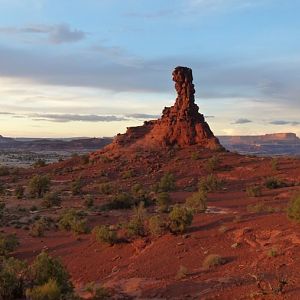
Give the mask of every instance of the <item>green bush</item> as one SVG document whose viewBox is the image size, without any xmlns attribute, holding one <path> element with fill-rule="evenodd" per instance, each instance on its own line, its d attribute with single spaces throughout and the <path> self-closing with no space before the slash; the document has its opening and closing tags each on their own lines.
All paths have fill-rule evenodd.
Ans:
<svg viewBox="0 0 300 300">
<path fill-rule="evenodd" d="M 50 187 L 50 180 L 48 176 L 38 175 L 36 175 L 30 180 L 29 185 L 29 192 L 31 196 L 32 197 L 41 198 L 45 193 L 49 191 Z"/>
<path fill-rule="evenodd" d="M 87 233 L 89 230 L 85 219 L 83 219 L 79 212 L 73 209 L 69 209 L 62 214 L 59 221 L 59 228 L 62 230 L 71 231 L 76 234 Z"/>
<path fill-rule="evenodd" d="M 131 178 L 135 176 L 135 174 L 134 170 L 126 170 L 128 171 L 124 171 L 122 174 L 122 179 L 127 179 Z"/>
<path fill-rule="evenodd" d="M 35 168 L 37 168 L 46 166 L 46 164 L 45 160 L 39 159 L 33 164 L 34 169 Z"/>
<path fill-rule="evenodd" d="M 85 154 L 81 156 L 81 160 L 83 164 L 88 164 L 90 160 L 90 158 L 88 154 Z"/>
<path fill-rule="evenodd" d="M 15 195 L 17 198 L 18 199 L 22 199 L 24 197 L 25 189 L 22 185 L 18 185 L 15 190 Z"/>
<path fill-rule="evenodd" d="M 0 176 L 6 176 L 10 174 L 9 168 L 6 166 L 0 166 Z"/>
<path fill-rule="evenodd" d="M 162 217 L 158 215 L 153 215 L 155 216 L 150 217 L 148 221 L 148 227 L 149 233 L 153 236 L 158 236 L 162 235 L 165 231 L 165 227 L 166 227 L 165 223 Z"/>
<path fill-rule="evenodd" d="M 207 160 L 204 166 L 204 169 L 208 172 L 212 172 L 219 169 L 220 165 L 220 160 L 219 156 L 215 155 L 213 156 Z"/>
<path fill-rule="evenodd" d="M 83 203 L 86 208 L 92 208 L 94 205 L 94 200 L 92 196 L 90 195 L 86 195 L 88 196 L 84 199 L 84 203 Z"/>
<path fill-rule="evenodd" d="M 221 180 L 218 179 L 218 177 L 212 174 L 209 175 L 200 179 L 198 187 L 198 189 L 209 193 L 209 192 L 213 192 L 217 191 L 221 189 L 223 184 Z"/>
<path fill-rule="evenodd" d="M 276 212 L 276 209 L 274 207 L 266 205 L 264 202 L 260 202 L 258 203 L 253 205 L 249 205 L 247 206 L 247 210 L 252 213 L 272 213 Z"/>
<path fill-rule="evenodd" d="M 205 212 L 207 208 L 207 195 L 205 191 L 201 190 L 200 190 L 195 193 L 194 193 L 189 197 L 187 198 L 185 203 L 187 207 L 191 209 L 195 212 Z"/>
<path fill-rule="evenodd" d="M 191 159 L 194 160 L 199 160 L 200 158 L 200 154 L 197 152 L 193 152 L 191 155 Z"/>
<path fill-rule="evenodd" d="M 97 300 L 104 300 L 111 299 L 111 295 L 109 291 L 105 288 L 102 286 L 98 285 L 93 282 L 87 284 L 84 290 L 89 293 L 91 298 L 88 299 Z"/>
<path fill-rule="evenodd" d="M 169 218 L 170 222 L 169 226 L 172 233 L 182 233 L 188 229 L 186 228 L 192 224 L 193 216 L 193 214 L 191 210 L 185 207 L 179 205 L 175 205 L 169 214 Z"/>
<path fill-rule="evenodd" d="M 50 278 L 48 282 L 47 282 L 42 285 L 36 286 L 31 289 L 27 289 L 26 292 L 26 297 L 31 300 L 56 300 L 61 299 L 61 290 L 55 279 Z"/>
<path fill-rule="evenodd" d="M 4 202 L 0 202 L 0 221 L 1 221 L 4 215 L 5 210 L 5 206 L 6 206 Z"/>
<path fill-rule="evenodd" d="M 271 163 L 271 167 L 273 171 L 277 171 L 278 169 L 278 159 L 276 158 L 272 158 Z"/>
<path fill-rule="evenodd" d="M 75 195 L 80 195 L 82 194 L 83 182 L 81 178 L 79 178 L 73 182 L 71 188 L 72 194 Z"/>
<path fill-rule="evenodd" d="M 57 285 L 60 289 L 63 294 L 68 293 L 73 291 L 73 286 L 70 280 L 70 276 L 65 268 L 59 260 L 50 256 L 43 250 L 35 259 L 31 266 L 30 265 L 29 271 L 30 277 L 34 285 L 41 286 L 49 283 L 49 280 L 55 280 Z"/>
<path fill-rule="evenodd" d="M 54 192 L 50 193 L 47 193 L 44 197 L 42 202 L 42 206 L 46 208 L 50 208 L 54 206 L 60 206 L 62 201 L 60 196 L 58 192 Z"/>
<path fill-rule="evenodd" d="M 107 195 L 108 195 L 112 194 L 113 190 L 113 186 L 109 183 L 102 183 L 99 188 L 101 193 Z"/>
<path fill-rule="evenodd" d="M 209 269 L 209 268 L 225 264 L 226 260 L 219 255 L 215 254 L 210 254 L 205 258 L 203 262 L 203 266 L 205 269 Z"/>
<path fill-rule="evenodd" d="M 8 255 L 16 249 L 19 244 L 19 241 L 16 235 L 14 234 L 9 234 L 5 235 L 2 233 L 0 233 L 0 256 L 6 256 Z"/>
<path fill-rule="evenodd" d="M 269 189 L 275 189 L 285 187 L 287 186 L 287 184 L 279 179 L 274 177 L 270 177 L 268 178 L 267 178 L 265 182 L 265 186 Z"/>
<path fill-rule="evenodd" d="M 171 203 L 171 198 L 169 194 L 170 193 L 164 192 L 158 194 L 157 199 L 156 201 L 160 212 L 167 212 Z"/>
<path fill-rule="evenodd" d="M 158 192 L 169 192 L 175 190 L 176 186 L 175 179 L 174 175 L 171 173 L 167 173 L 163 175 L 163 176 L 158 184 Z"/>
<path fill-rule="evenodd" d="M 29 234 L 34 237 L 40 237 L 44 236 L 44 234 L 47 228 L 47 222 L 42 218 L 38 220 L 37 220 L 31 225 L 30 229 Z"/>
<path fill-rule="evenodd" d="M 140 236 L 145 236 L 146 234 L 145 222 L 146 216 L 146 211 L 143 203 L 140 203 L 139 206 L 135 207 L 134 209 L 134 213 L 132 217 L 128 223 L 126 227 L 128 235 L 131 237 Z"/>
<path fill-rule="evenodd" d="M 262 195 L 262 191 L 260 186 L 256 185 L 252 186 L 250 186 L 246 188 L 246 192 L 249 197 L 260 197 Z"/>
<path fill-rule="evenodd" d="M 115 195 L 111 201 L 107 204 L 107 208 L 110 209 L 128 209 L 132 207 L 133 203 L 133 199 L 131 195 L 127 193 L 120 193 L 116 195 Z"/>
<path fill-rule="evenodd" d="M 289 218 L 297 222 L 300 222 L 300 194 L 296 196 L 295 195 L 291 201 L 288 207 L 287 212 L 288 218 Z"/>
<path fill-rule="evenodd" d="M 22 262 L 21 261 L 11 257 L 9 258 L 1 257 L 0 260 L 0 299 L 5 300 L 11 300 L 18 299 L 22 298 L 24 289 L 24 283 L 26 271 L 27 268 L 26 263 Z"/>
<path fill-rule="evenodd" d="M 110 229 L 110 227 L 106 225 L 100 225 L 102 226 L 97 226 L 93 228 L 92 233 L 95 237 L 95 239 L 99 242 L 107 243 L 111 245 L 115 244 L 117 241 L 117 234 L 115 230 Z"/>
</svg>

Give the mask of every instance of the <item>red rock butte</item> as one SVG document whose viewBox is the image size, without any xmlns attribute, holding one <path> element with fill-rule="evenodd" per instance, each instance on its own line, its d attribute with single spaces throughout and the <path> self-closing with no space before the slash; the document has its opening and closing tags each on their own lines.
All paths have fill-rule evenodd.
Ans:
<svg viewBox="0 0 300 300">
<path fill-rule="evenodd" d="M 118 134 L 113 143 L 107 148 L 132 147 L 170 147 L 175 146 L 184 147 L 192 145 L 199 145 L 204 148 L 215 150 L 222 149 L 218 139 L 214 135 L 209 126 L 205 121 L 204 116 L 199 112 L 199 108 L 195 102 L 195 91 L 193 81 L 192 69 L 185 67 L 177 66 L 172 74 L 177 94 L 176 102 L 173 106 L 164 108 L 161 118 L 157 120 L 147 121 L 141 126 L 127 128 L 126 134 Z"/>
</svg>

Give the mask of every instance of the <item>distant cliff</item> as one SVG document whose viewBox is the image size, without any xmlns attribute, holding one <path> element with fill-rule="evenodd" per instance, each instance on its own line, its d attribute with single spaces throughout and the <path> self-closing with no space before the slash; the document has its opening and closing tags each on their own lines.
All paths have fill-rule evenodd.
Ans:
<svg viewBox="0 0 300 300">
<path fill-rule="evenodd" d="M 234 151 L 245 154 L 270 155 L 300 155 L 300 140 L 295 133 L 275 133 L 271 134 L 252 136 L 220 136 L 218 137 L 222 145 L 227 149 L 231 151 Z"/>
</svg>

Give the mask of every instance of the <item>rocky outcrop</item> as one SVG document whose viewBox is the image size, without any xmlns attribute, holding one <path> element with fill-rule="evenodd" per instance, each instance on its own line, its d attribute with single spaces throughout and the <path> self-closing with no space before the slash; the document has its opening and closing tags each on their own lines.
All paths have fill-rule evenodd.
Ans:
<svg viewBox="0 0 300 300">
<path fill-rule="evenodd" d="M 152 147 L 150 146 L 161 147 L 178 146 L 183 147 L 196 144 L 211 149 L 221 149 L 222 147 L 219 142 L 210 129 L 208 124 L 206 123 L 203 115 L 199 113 L 199 107 L 195 104 L 195 100 L 194 96 L 195 92 L 193 81 L 192 69 L 185 67 L 176 67 L 172 74 L 177 94 L 176 103 L 171 107 L 165 107 L 161 118 L 157 120 L 145 122 L 142 126 L 128 128 L 125 134 L 119 134 L 113 142 L 113 147 L 122 146 L 127 146 Z"/>
</svg>

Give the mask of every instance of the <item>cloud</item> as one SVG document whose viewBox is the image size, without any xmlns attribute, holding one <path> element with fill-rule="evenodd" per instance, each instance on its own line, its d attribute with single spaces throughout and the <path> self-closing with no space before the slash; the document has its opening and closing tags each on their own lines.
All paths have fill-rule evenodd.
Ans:
<svg viewBox="0 0 300 300">
<path fill-rule="evenodd" d="M 300 125 L 300 122 L 299 121 L 295 121 L 279 120 L 275 120 L 273 121 L 272 121 L 268 124 L 277 125 L 290 125 L 295 126 Z"/>
<path fill-rule="evenodd" d="M 14 113 L 10 112 L 0 112 L 0 115 L 14 115 Z"/>
<path fill-rule="evenodd" d="M 75 50 L 66 54 L 51 55 L 45 51 L 42 55 L 33 50 L 29 51 L 0 46 L 0 77 L 21 79 L 49 85 L 85 87 L 92 87 L 111 91 L 116 93 L 127 92 L 175 93 L 170 73 L 178 65 L 185 65 L 193 68 L 196 91 L 196 96 L 201 98 L 214 99 L 234 98 L 239 99 L 250 99 L 254 101 L 279 103 L 285 106 L 293 106 L 295 110 L 300 108 L 300 87 L 297 80 L 300 75 L 300 61 L 296 59 L 284 59 L 273 61 L 269 60 L 247 60 L 240 57 L 224 57 L 216 58 L 210 57 L 176 56 L 162 57 L 155 59 L 148 59 L 136 58 L 124 49 L 116 47 L 100 47 L 98 52 L 89 49 L 78 54 Z"/>
<path fill-rule="evenodd" d="M 52 43 L 56 44 L 69 43 L 77 42 L 85 38 L 86 37 L 86 33 L 80 30 L 74 29 L 72 30 L 69 25 L 65 24 L 61 24 L 54 27 L 52 29 L 49 33 L 49 39 Z"/>
<path fill-rule="evenodd" d="M 62 122 L 80 121 L 87 122 L 107 122 L 122 121 L 127 120 L 126 118 L 117 116 L 109 115 L 111 116 L 97 115 L 88 115 L 68 114 L 33 114 L 29 115 L 33 120 L 37 121 L 41 121 Z"/>
<path fill-rule="evenodd" d="M 72 29 L 69 24 L 64 24 L 51 25 L 47 25 L 39 24 L 21 27 L 0 27 L 0 34 L 13 35 L 29 35 L 33 36 L 40 35 L 45 35 L 49 43 L 54 44 L 73 43 L 78 42 L 86 38 L 86 34 L 84 31 L 77 29 Z"/>
<path fill-rule="evenodd" d="M 60 122 L 64 123 L 65 122 L 79 121 L 84 122 L 108 122 L 123 121 L 127 121 L 131 119 L 143 120 L 152 119 L 156 119 L 160 117 L 159 115 L 155 115 L 139 113 L 127 114 L 125 116 L 105 115 L 99 115 L 91 114 L 87 115 L 77 114 L 57 114 L 55 113 L 51 114 L 35 113 L 26 115 L 36 121 L 43 121 Z M 16 116 L 19 117 L 26 117 L 24 116 Z"/>
<path fill-rule="evenodd" d="M 130 118 L 139 119 L 143 119 L 141 120 L 148 119 L 156 119 L 160 117 L 160 115 L 145 114 L 141 113 L 133 113 L 135 114 L 130 114 L 126 115 L 126 117 Z"/>
<path fill-rule="evenodd" d="M 244 118 L 240 118 L 238 119 L 234 122 L 231 124 L 242 124 L 251 123 L 252 121 L 248 119 Z"/>
<path fill-rule="evenodd" d="M 270 1 L 271 0 L 188 0 L 187 3 L 188 3 L 188 7 L 195 12 L 195 9 L 201 9 L 202 12 L 208 11 L 215 12 L 223 12 L 228 10 L 247 9 L 261 5 Z"/>
</svg>

